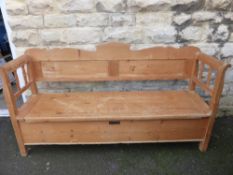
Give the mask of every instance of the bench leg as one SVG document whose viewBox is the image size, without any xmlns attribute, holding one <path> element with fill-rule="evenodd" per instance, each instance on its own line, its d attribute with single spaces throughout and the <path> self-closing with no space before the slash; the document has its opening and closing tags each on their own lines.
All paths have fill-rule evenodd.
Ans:
<svg viewBox="0 0 233 175">
<path fill-rule="evenodd" d="M 19 147 L 20 154 L 22 157 L 26 157 L 28 154 L 27 150 L 25 145 L 18 145 Z"/>
<path fill-rule="evenodd" d="M 12 123 L 16 138 L 18 146 L 21 156 L 25 157 L 26 155 L 27 157 L 27 153 L 26 146 L 24 144 L 24 143 L 20 127 L 18 122 L 12 119 L 11 118 Z"/>
<path fill-rule="evenodd" d="M 207 124 L 206 131 L 204 136 L 204 140 L 199 143 L 199 150 L 202 152 L 206 152 L 210 141 L 211 135 L 213 128 L 215 120 L 215 117 L 210 117 L 208 122 Z"/>
</svg>

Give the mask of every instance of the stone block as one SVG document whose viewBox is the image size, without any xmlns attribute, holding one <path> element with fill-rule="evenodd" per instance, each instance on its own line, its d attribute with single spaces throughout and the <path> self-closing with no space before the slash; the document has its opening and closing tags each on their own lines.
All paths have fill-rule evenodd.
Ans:
<svg viewBox="0 0 233 175">
<path fill-rule="evenodd" d="M 109 23 L 109 15 L 106 13 L 78 13 L 80 14 L 76 14 L 76 24 L 77 26 L 88 27 L 103 27 L 108 25 Z"/>
<path fill-rule="evenodd" d="M 104 0 L 96 0 L 96 7 L 97 11 L 102 12 L 125 12 L 126 10 L 126 1 L 124 0 L 106 0 L 108 1 Z"/>
<path fill-rule="evenodd" d="M 206 5 L 207 9 L 216 10 L 228 10 L 230 7 L 231 9 L 232 1 L 233 0 L 206 0 Z"/>
<path fill-rule="evenodd" d="M 172 6 L 172 2 L 174 2 L 171 0 L 128 0 L 127 3 L 127 5 L 130 11 L 135 11 L 133 12 L 142 11 L 161 11 L 166 10 L 166 11 L 170 10 Z"/>
<path fill-rule="evenodd" d="M 180 34 L 183 39 L 190 41 L 206 41 L 208 36 L 209 35 L 211 31 L 209 30 L 207 26 L 190 26 L 188 27 L 183 30 L 182 30 Z"/>
<path fill-rule="evenodd" d="M 233 43 L 225 43 L 221 50 L 221 55 L 224 57 L 233 57 Z"/>
<path fill-rule="evenodd" d="M 226 41 L 228 38 L 230 33 L 229 32 L 228 26 L 224 24 L 220 24 L 222 25 L 219 25 L 216 31 L 215 30 L 211 36 L 211 40 L 214 41 L 219 42 Z"/>
<path fill-rule="evenodd" d="M 53 45 L 57 46 L 58 45 L 63 45 L 67 43 L 66 39 L 63 34 L 64 33 L 64 29 L 45 29 L 40 31 L 40 37 L 42 41 L 43 44 L 46 45 L 52 46 Z"/>
<path fill-rule="evenodd" d="M 190 44 L 192 45 L 199 48 L 202 52 L 208 55 L 214 56 L 218 54 L 220 50 L 219 46 L 217 45 L 219 44 L 213 43 L 196 43 L 194 44 Z"/>
<path fill-rule="evenodd" d="M 50 15 L 45 15 L 44 18 L 44 23 L 45 27 L 52 28 L 59 28 L 72 27 L 76 25 L 76 16 L 71 14 L 66 15 L 62 14 L 52 14 Z"/>
<path fill-rule="evenodd" d="M 55 11 L 56 10 L 55 8 L 55 4 L 53 0 L 27 0 L 28 10 L 29 8 L 29 13 L 35 15 L 41 15 L 51 13 Z"/>
<path fill-rule="evenodd" d="M 28 14 L 27 4 L 23 1 L 16 1 L 10 0 L 6 0 L 6 10 L 8 15 L 24 15 Z"/>
<path fill-rule="evenodd" d="M 21 47 L 34 46 L 38 46 L 40 43 L 40 41 L 37 30 L 18 30 L 20 31 L 16 31 L 12 33 L 12 40 L 16 47 Z"/>
<path fill-rule="evenodd" d="M 137 13 L 136 16 L 136 23 L 137 25 L 148 26 L 146 25 L 150 26 L 162 24 L 163 25 L 168 24 L 166 25 L 171 25 L 172 22 L 173 12 L 159 12 L 155 13 L 149 12 L 151 13 Z"/>
<path fill-rule="evenodd" d="M 8 22 L 12 30 L 25 29 L 33 29 L 42 28 L 43 26 L 43 17 L 41 16 L 36 16 L 29 15 L 25 16 L 9 16 L 8 18 Z"/>
<path fill-rule="evenodd" d="M 111 15 L 110 18 L 110 25 L 113 26 L 131 26 L 135 25 L 136 21 L 136 18 L 134 14 L 127 14 L 115 13 Z"/>
<path fill-rule="evenodd" d="M 192 19 L 195 21 L 193 22 L 198 22 L 213 21 L 218 22 L 218 23 L 222 21 L 222 17 L 215 12 L 205 11 L 200 11 L 196 12 L 192 14 Z"/>
<path fill-rule="evenodd" d="M 74 28 L 66 29 L 64 32 L 64 36 L 69 44 L 90 44 L 97 43 L 102 41 L 103 33 L 103 32 L 102 28 L 90 27 L 84 27 L 82 28 Z"/>
<path fill-rule="evenodd" d="M 141 28 L 135 27 L 127 27 L 123 26 L 125 27 L 109 27 L 105 28 L 104 33 L 104 41 L 117 41 L 133 43 L 141 43 L 143 39 L 142 31 Z"/>
<path fill-rule="evenodd" d="M 179 15 L 174 16 L 173 20 L 175 24 L 180 25 L 184 24 L 185 23 L 191 19 L 191 15 L 189 14 L 182 13 Z"/>
<path fill-rule="evenodd" d="M 68 13 L 83 12 L 87 13 L 85 12 L 91 12 L 96 11 L 95 4 L 95 0 L 60 0 L 58 5 L 58 9 L 59 8 L 61 12 Z"/>
<path fill-rule="evenodd" d="M 175 42 L 176 37 L 177 33 L 177 32 L 174 27 L 173 27 L 169 25 L 156 25 L 152 27 L 148 27 L 144 29 L 144 36 L 147 42 L 152 43 L 171 43 Z"/>
</svg>

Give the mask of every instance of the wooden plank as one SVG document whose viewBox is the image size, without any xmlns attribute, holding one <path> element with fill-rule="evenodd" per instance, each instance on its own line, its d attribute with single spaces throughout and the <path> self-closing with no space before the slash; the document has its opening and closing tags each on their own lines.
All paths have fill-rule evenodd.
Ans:
<svg viewBox="0 0 233 175">
<path fill-rule="evenodd" d="M 72 61 L 40 62 L 34 62 L 34 66 L 37 73 L 35 74 L 36 80 L 43 81 L 110 81 L 133 80 L 159 80 L 188 79 L 190 76 L 190 72 L 187 72 L 187 65 L 186 60 L 149 60 L 125 61 Z"/>
<path fill-rule="evenodd" d="M 202 53 L 201 52 L 198 56 L 198 59 L 211 67 L 218 70 L 220 67 L 224 65 L 225 64 L 221 61 L 217 59 Z"/>
<path fill-rule="evenodd" d="M 5 63 L 2 67 L 8 72 L 13 72 L 22 65 L 27 63 L 27 62 L 30 58 L 29 56 L 23 55 L 21 56 L 16 59 L 12 60 L 6 64 Z"/>
<path fill-rule="evenodd" d="M 165 59 L 192 59 L 194 53 L 199 51 L 199 49 L 194 47 L 185 47 L 180 50 L 179 48 L 163 47 L 158 47 L 150 48 L 139 50 L 130 50 L 130 46 L 126 44 L 118 43 L 107 43 L 97 46 L 97 51 L 86 51 L 80 50 L 80 59 L 83 60 L 146 60 L 144 59 L 149 60 L 158 59 L 156 60 Z M 184 52 L 184 54 L 180 53 Z"/>
<path fill-rule="evenodd" d="M 199 48 L 191 46 L 185 46 L 187 47 L 176 48 L 176 50 L 174 58 L 179 59 L 194 59 L 196 58 L 196 54 L 201 52 Z"/>
<path fill-rule="evenodd" d="M 105 81 L 138 80 L 153 80 L 186 79 L 190 77 L 192 64 L 193 64 L 192 60 L 199 49 L 192 47 L 177 48 L 165 47 L 161 47 L 151 48 L 133 51 L 128 44 L 116 43 L 107 43 L 97 46 L 97 51 L 87 51 L 72 49 L 54 49 L 50 50 L 42 49 L 31 49 L 25 52 L 26 54 L 31 56 L 34 62 L 33 66 L 35 69 L 36 80 L 41 81 Z M 133 63 L 137 64 L 136 70 L 134 73 L 131 68 L 126 75 L 127 66 L 129 63 Z M 119 72 L 119 76 L 112 76 L 112 73 L 117 75 Z M 121 71 L 123 71 L 123 75 L 121 75 Z"/>
<path fill-rule="evenodd" d="M 76 93 L 54 94 L 41 94 L 38 101 L 32 108 L 29 113 L 22 118 L 16 118 L 19 120 L 23 120 L 28 122 L 57 121 L 87 121 L 110 120 L 139 120 L 162 119 L 175 119 L 173 118 L 186 119 L 207 117 L 211 114 L 209 108 L 201 98 L 194 92 L 182 91 L 133 91 L 131 92 L 82 92 Z"/>
<path fill-rule="evenodd" d="M 73 77 L 75 76 L 69 77 L 37 77 L 36 81 L 41 81 L 58 82 L 69 82 L 73 81 L 78 82 L 91 82 L 110 81 L 135 81 L 154 80 L 187 80 L 187 76 L 181 75 L 147 75 L 147 78 L 144 77 L 146 76 L 126 76 L 128 75 L 119 77 L 115 76 L 110 77 L 95 77 L 87 76 Z"/>
<path fill-rule="evenodd" d="M 184 47 L 180 49 L 179 48 L 163 47 L 150 48 L 139 50 L 130 50 L 130 46 L 128 44 L 113 42 L 109 43 L 106 43 L 98 45 L 96 51 L 88 51 L 68 48 L 42 49 L 35 48 L 33 49 L 28 49 L 25 54 L 30 56 L 35 61 L 59 61 L 90 60 L 141 60 L 148 59 L 146 60 L 157 59 L 192 59 L 194 54 L 200 50 L 195 47 Z"/>
<path fill-rule="evenodd" d="M 155 76 L 159 77 L 161 75 L 162 78 L 160 79 L 163 79 L 163 77 L 167 77 L 169 79 L 170 76 L 174 77 L 175 76 L 177 77 L 182 76 L 187 78 L 185 72 L 185 60 L 145 60 L 141 61 L 121 61 L 119 64 L 119 75 L 123 77 L 130 77 L 137 77 L 144 76 L 146 80 L 147 75 L 148 76 Z"/>
<path fill-rule="evenodd" d="M 32 59 L 34 61 L 61 61 L 68 60 L 66 61 L 74 60 L 78 60 L 79 58 L 79 51 L 78 49 L 66 48 L 61 48 L 47 49 L 33 48 L 25 51 L 25 55 L 29 55 Z"/>
<path fill-rule="evenodd" d="M 69 78 L 67 79 L 73 78 L 78 80 L 79 79 L 95 79 L 108 77 L 108 62 L 106 61 L 97 61 L 99 62 L 93 61 L 75 61 L 77 62 L 70 61 L 68 62 L 60 61 L 58 62 L 42 62 L 41 64 L 42 76 L 45 78 L 55 78 L 64 79 Z"/>
<path fill-rule="evenodd" d="M 187 120 L 161 120 L 139 121 L 122 121 L 118 124 L 113 125 L 109 124 L 109 121 L 97 122 L 68 122 L 60 123 L 62 122 L 42 123 L 30 123 L 20 122 L 20 126 L 25 140 L 25 144 L 66 144 L 70 143 L 81 144 L 104 143 L 128 143 L 143 142 L 147 142 L 180 141 L 199 141 L 203 140 L 206 123 L 207 125 L 208 117 L 203 119 Z"/>
</svg>

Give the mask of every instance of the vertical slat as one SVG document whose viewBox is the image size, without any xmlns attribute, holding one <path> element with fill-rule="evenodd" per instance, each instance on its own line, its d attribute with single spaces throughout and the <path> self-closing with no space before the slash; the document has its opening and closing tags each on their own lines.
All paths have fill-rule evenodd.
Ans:
<svg viewBox="0 0 233 175">
<path fill-rule="evenodd" d="M 209 65 L 208 73 L 206 86 L 207 85 L 209 87 L 212 76 L 211 77 L 212 69 Z"/>
<path fill-rule="evenodd" d="M 30 60 L 27 65 L 28 74 L 29 82 L 33 82 L 31 84 L 31 90 L 32 94 L 37 94 L 38 92 L 38 91 L 35 81 L 34 77 L 35 77 L 34 69 L 32 60 Z"/>
<path fill-rule="evenodd" d="M 199 67 L 199 72 L 198 77 L 200 80 L 201 81 L 202 81 L 202 77 L 204 69 L 204 64 L 201 60 Z"/>
<path fill-rule="evenodd" d="M 189 84 L 189 90 L 195 90 L 195 87 L 196 85 L 194 81 L 194 77 L 198 76 L 197 75 L 197 72 L 198 60 L 197 61 L 198 54 L 197 54 L 195 59 L 193 60 L 194 62 L 192 66 L 191 76 Z"/>
<path fill-rule="evenodd" d="M 27 76 L 25 68 L 25 64 L 24 64 L 21 66 L 22 70 L 25 84 L 25 86 L 28 82 Z"/>
<path fill-rule="evenodd" d="M 17 70 L 14 70 L 16 71 L 12 71 L 14 72 L 14 76 L 16 81 L 16 86 L 19 91 L 20 89 L 19 78 L 17 72 Z"/>
<path fill-rule="evenodd" d="M 118 76 L 119 72 L 119 61 L 109 61 L 108 66 L 108 74 L 111 76 Z"/>
</svg>

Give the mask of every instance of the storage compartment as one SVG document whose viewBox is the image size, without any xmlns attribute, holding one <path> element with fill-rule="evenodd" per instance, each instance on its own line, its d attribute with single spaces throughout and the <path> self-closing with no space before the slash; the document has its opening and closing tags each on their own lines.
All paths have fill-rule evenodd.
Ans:
<svg viewBox="0 0 233 175">
<path fill-rule="evenodd" d="M 103 121 L 81 122 L 49 122 L 33 123 L 21 122 L 20 125 L 22 132 L 23 138 L 26 145 L 41 144 L 92 144 L 96 143 L 100 144 L 117 143 L 157 142 L 187 141 L 200 141 L 203 139 L 208 118 L 202 118 L 204 119 L 174 120 L 162 120 L 124 121 L 116 121 L 112 123 L 112 121 Z"/>
</svg>

